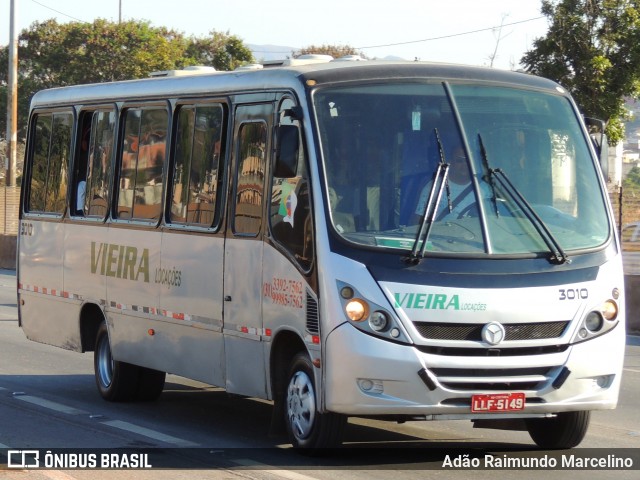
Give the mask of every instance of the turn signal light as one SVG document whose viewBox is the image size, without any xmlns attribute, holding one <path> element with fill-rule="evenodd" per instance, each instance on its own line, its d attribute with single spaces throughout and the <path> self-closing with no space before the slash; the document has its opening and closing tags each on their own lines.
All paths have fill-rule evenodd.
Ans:
<svg viewBox="0 0 640 480">
<path fill-rule="evenodd" d="M 603 305 L 601 311 L 602 314 L 605 319 L 611 321 L 616 319 L 618 315 L 618 307 L 616 302 L 612 300 L 607 300 Z"/>
</svg>

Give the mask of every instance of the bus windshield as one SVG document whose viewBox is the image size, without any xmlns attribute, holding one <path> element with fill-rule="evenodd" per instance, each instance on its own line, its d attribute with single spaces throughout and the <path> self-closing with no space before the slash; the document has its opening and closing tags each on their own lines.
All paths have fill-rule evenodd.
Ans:
<svg viewBox="0 0 640 480">
<path fill-rule="evenodd" d="M 336 232 L 349 242 L 373 248 L 389 248 L 433 254 L 554 255 L 554 249 L 567 252 L 599 247 L 610 237 L 605 199 L 598 180 L 598 172 L 585 136 L 569 99 L 562 95 L 502 86 L 461 84 L 386 83 L 331 87 L 314 92 L 314 104 L 319 132 L 331 221 Z"/>
</svg>

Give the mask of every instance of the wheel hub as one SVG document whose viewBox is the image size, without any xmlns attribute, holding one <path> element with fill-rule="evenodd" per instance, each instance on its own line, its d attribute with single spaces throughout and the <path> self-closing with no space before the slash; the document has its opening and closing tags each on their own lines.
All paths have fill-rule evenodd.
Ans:
<svg viewBox="0 0 640 480">
<path fill-rule="evenodd" d="M 97 364 L 99 380 L 105 388 L 109 387 L 112 383 L 114 366 L 114 362 L 112 357 L 108 340 L 105 335 L 100 343 L 98 347 L 98 359 Z"/>
<path fill-rule="evenodd" d="M 312 382 L 308 375 L 304 372 L 298 371 L 292 377 L 287 390 L 287 415 L 292 431 L 296 438 L 301 439 L 305 439 L 311 434 L 314 425 L 316 412 L 315 395 Z"/>
</svg>

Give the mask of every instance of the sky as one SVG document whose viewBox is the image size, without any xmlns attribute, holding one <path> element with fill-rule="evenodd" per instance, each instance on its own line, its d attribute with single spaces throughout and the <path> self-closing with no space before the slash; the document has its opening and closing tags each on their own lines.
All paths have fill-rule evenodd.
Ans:
<svg viewBox="0 0 640 480">
<path fill-rule="evenodd" d="M 230 33 L 239 37 L 247 44 L 303 48 L 312 45 L 348 45 L 356 48 L 370 58 L 400 57 L 405 59 L 489 66 L 495 51 L 494 68 L 518 69 L 523 55 L 532 45 L 534 40 L 547 34 L 548 20 L 540 14 L 541 0 L 331 0 L 311 1 L 289 0 L 107 0 L 15 0 L 17 31 L 27 28 L 34 22 L 54 18 L 59 22 L 82 21 L 91 23 L 96 17 L 118 22 L 120 11 L 123 20 L 146 20 L 156 27 L 164 26 L 197 37 L 203 37 L 213 30 Z M 8 45 L 10 36 L 10 0 L 0 0 L 0 45 Z M 292 52 L 287 48 L 283 48 L 282 58 Z M 257 51 L 254 55 L 259 58 L 261 53 Z"/>
</svg>

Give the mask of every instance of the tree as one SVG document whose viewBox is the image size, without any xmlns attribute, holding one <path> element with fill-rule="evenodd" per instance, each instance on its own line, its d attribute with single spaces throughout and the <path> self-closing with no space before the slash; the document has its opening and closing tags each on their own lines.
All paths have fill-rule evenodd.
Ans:
<svg viewBox="0 0 640 480">
<path fill-rule="evenodd" d="M 229 32 L 223 33 L 215 31 L 210 31 L 210 37 L 204 38 L 193 38 L 189 43 L 187 50 L 187 54 L 194 63 L 198 65 L 208 65 L 224 71 L 233 70 L 242 65 L 254 61 L 252 51 L 236 36 L 230 35 Z"/>
<path fill-rule="evenodd" d="M 546 36 L 535 40 L 533 48 L 526 52 L 521 61 L 528 72 L 553 79 L 569 90 L 585 115 L 607 121 L 607 133 L 610 143 L 614 145 L 623 138 L 626 113 L 624 106 L 624 97 L 636 97 L 640 92 L 640 0 L 542 0 L 542 13 L 550 19 L 550 27 Z"/>
<path fill-rule="evenodd" d="M 251 53 L 238 37 L 212 32 L 210 38 L 187 38 L 181 33 L 161 27 L 152 27 L 147 21 L 131 21 L 115 23 L 99 19 L 91 23 L 75 22 L 60 24 L 53 20 L 35 22 L 19 36 L 18 106 L 19 112 L 18 124 L 23 136 L 27 118 L 30 100 L 34 93 L 41 89 L 86 83 L 94 83 L 147 77 L 153 71 L 182 68 L 186 66 L 198 64 L 214 66 L 219 70 L 228 70 L 243 62 L 252 60 Z M 0 49 L 0 109 L 6 112 L 6 92 L 8 64 L 8 47 Z M 6 131 L 6 118 L 0 114 L 0 132 Z"/>
<path fill-rule="evenodd" d="M 19 64 L 21 77 L 25 77 L 28 73 L 44 88 L 84 83 L 92 83 L 146 77 L 152 71 L 183 66 L 186 46 L 183 35 L 166 29 L 151 27 L 148 22 L 131 21 L 115 23 L 99 19 L 90 24 L 79 22 L 59 24 L 54 20 L 48 20 L 42 23 L 33 23 L 29 31 L 23 31 L 20 38 Z"/>
<path fill-rule="evenodd" d="M 359 55 L 364 59 L 368 58 L 365 55 L 355 49 L 355 48 L 348 45 L 323 45 L 319 46 L 311 45 L 294 53 L 292 57 L 296 58 L 302 55 L 309 54 L 319 54 L 330 55 L 334 58 L 339 58 L 348 55 Z"/>
<path fill-rule="evenodd" d="M 640 191 L 640 167 L 634 165 L 631 169 L 623 181 L 623 189 L 630 189 Z"/>
</svg>

